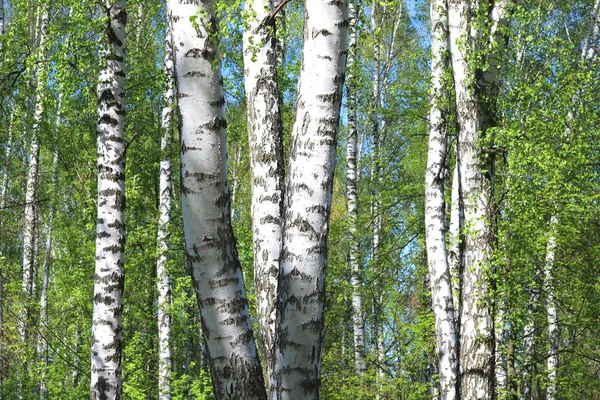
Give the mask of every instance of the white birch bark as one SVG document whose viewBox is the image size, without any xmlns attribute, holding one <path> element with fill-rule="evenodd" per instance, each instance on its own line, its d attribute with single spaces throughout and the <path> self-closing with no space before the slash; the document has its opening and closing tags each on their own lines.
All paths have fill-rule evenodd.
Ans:
<svg viewBox="0 0 600 400">
<path fill-rule="evenodd" d="M 458 385 L 458 339 L 456 328 L 451 277 L 446 248 L 446 207 L 444 195 L 447 178 L 446 159 L 448 155 L 448 137 L 446 112 L 443 108 L 445 87 L 444 75 L 447 62 L 447 37 L 445 33 L 447 26 L 447 11 L 444 0 L 431 1 L 432 43 L 432 83 L 429 120 L 430 124 L 428 158 L 425 187 L 425 218 L 427 257 L 428 261 L 433 309 L 436 329 L 436 338 L 439 366 L 440 399 L 453 400 L 459 398 Z"/>
<path fill-rule="evenodd" d="M 356 116 L 356 79 L 354 75 L 358 40 L 357 29 L 357 14 L 355 0 L 349 0 L 350 33 L 349 38 L 349 48 L 347 64 L 347 81 L 346 85 L 348 116 L 347 165 L 346 189 L 349 224 L 349 237 L 350 241 L 349 260 L 349 268 L 351 276 L 352 296 L 352 312 L 355 371 L 358 376 L 362 376 L 366 373 L 365 348 L 365 323 L 363 309 L 362 286 L 362 272 L 360 263 L 359 242 L 357 235 L 358 206 L 357 165 L 357 146 L 358 130 Z"/>
<path fill-rule="evenodd" d="M 450 219 L 448 230 L 448 262 L 451 279 L 454 309 L 455 311 L 455 319 L 457 331 L 460 329 L 460 303 L 461 281 L 462 259 L 463 259 L 461 247 L 461 232 L 464 227 L 464 213 L 460 198 L 460 178 L 458 164 L 453 170 L 451 194 Z"/>
<path fill-rule="evenodd" d="M 305 8 L 304 46 L 302 67 L 300 72 L 296 119 L 293 130 L 290 154 L 289 175 L 286 187 L 283 251 L 281 256 L 275 351 L 275 365 L 272 380 L 271 399 L 318 399 L 321 374 L 321 358 L 323 333 L 324 285 L 327 250 L 327 240 L 335 160 L 335 153 L 347 51 L 348 23 L 347 1 L 337 1 L 307 0 Z"/>
<path fill-rule="evenodd" d="M 172 24 L 180 118 L 181 151 L 182 203 L 187 262 L 191 270 L 198 303 L 202 317 L 202 327 L 208 350 L 214 393 L 217 399 L 233 398 L 262 399 L 266 397 L 264 382 L 251 326 L 241 269 L 230 220 L 230 209 L 227 179 L 226 126 L 219 51 L 216 40 L 217 27 L 212 0 L 169 0 L 167 4 L 169 17 Z"/>
<path fill-rule="evenodd" d="M 554 285 L 554 266 L 556 247 L 556 230 L 558 222 L 556 216 L 552 216 L 549 225 L 549 236 L 547 244 L 545 266 L 544 270 L 545 282 L 545 291 L 547 295 L 546 304 L 547 308 L 548 334 L 549 345 L 547 361 L 547 371 L 548 383 L 546 389 L 546 400 L 553 400 L 556 398 L 557 386 L 557 378 L 559 339 L 558 318 L 555 298 L 554 294 L 555 290 Z"/>
<path fill-rule="evenodd" d="M 22 289 L 25 303 L 19 312 L 18 323 L 18 329 L 20 338 L 23 342 L 27 342 L 27 326 L 30 316 L 30 303 L 35 295 L 34 272 L 34 267 L 36 251 L 37 208 L 36 206 L 38 190 L 39 156 L 40 150 L 39 141 L 40 127 L 44 111 L 44 90 L 46 83 L 46 66 L 43 62 L 35 73 L 35 84 L 36 88 L 31 142 L 29 150 L 29 158 L 25 198 L 25 205 L 23 231 L 22 283 Z M 46 39 L 48 29 L 49 17 L 48 10 L 44 9 L 40 18 L 39 49 L 39 57 L 43 58 L 45 53 Z"/>
<path fill-rule="evenodd" d="M 172 168 L 171 151 L 173 136 L 173 116 L 175 104 L 175 94 L 174 77 L 175 71 L 171 23 L 167 20 L 165 46 L 164 70 L 166 85 L 162 115 L 162 123 L 163 135 L 161 139 L 161 158 L 159 170 L 159 214 L 157 238 L 158 251 L 157 270 L 158 303 L 157 308 L 159 362 L 158 381 L 159 400 L 171 400 L 171 378 L 172 358 L 170 342 L 170 333 L 172 325 L 171 304 L 171 281 L 168 266 L 169 227 L 171 222 L 172 194 Z"/>
<path fill-rule="evenodd" d="M 510 0 L 497 1 L 490 14 L 490 36 L 484 39 L 470 18 L 478 4 L 463 0 L 449 0 L 449 25 L 450 45 L 455 85 L 456 109 L 459 128 L 457 161 L 459 170 L 460 188 L 460 200 L 463 206 L 466 231 L 464 235 L 464 264 L 462 276 L 460 320 L 460 357 L 461 396 L 472 400 L 493 398 L 495 390 L 494 383 L 494 331 L 493 308 L 489 290 L 489 271 L 492 271 L 491 259 L 494 234 L 493 217 L 494 213 L 492 201 L 494 169 L 494 158 L 492 154 L 484 154 L 478 141 L 486 135 L 486 130 L 493 124 L 495 95 L 497 91 L 499 72 L 499 55 L 502 51 L 501 26 L 506 23 L 511 4 Z M 485 70 L 479 70 L 477 75 L 471 63 L 475 47 L 481 45 L 475 41 L 484 40 L 488 52 Z"/>
<path fill-rule="evenodd" d="M 103 63 L 97 88 L 98 104 L 97 144 L 98 158 L 98 197 L 96 235 L 96 265 L 95 269 L 92 332 L 90 399 L 120 399 L 122 395 L 122 350 L 123 344 L 122 327 L 125 233 L 125 157 L 124 122 L 124 53 L 125 27 L 127 18 L 124 1 L 108 1 L 104 3 L 107 20 L 107 30 L 101 55 Z"/>
<path fill-rule="evenodd" d="M 380 170 L 380 120 L 379 111 L 382 99 L 381 82 L 381 48 L 380 39 L 378 35 L 380 14 L 378 0 L 373 0 L 370 19 L 371 29 L 374 40 L 373 83 L 373 108 L 371 112 L 372 135 L 371 152 L 372 161 L 370 173 L 372 198 L 371 202 L 372 228 L 371 251 L 371 265 L 374 270 L 376 292 L 381 292 L 381 271 L 378 271 L 378 252 L 380 241 L 380 234 L 382 222 L 379 200 Z M 372 337 L 377 359 L 377 376 L 379 381 L 384 378 L 383 364 L 385 356 L 381 313 L 382 293 L 375 293 L 373 300 L 373 321 Z"/>
<path fill-rule="evenodd" d="M 263 24 L 266 17 L 273 11 L 274 5 L 271 0 L 251 0 L 246 3 L 246 10 L 250 16 L 246 22 L 249 26 L 244 33 L 244 49 L 245 85 L 247 104 L 248 133 L 252 180 L 252 218 L 255 283 L 259 338 L 258 343 L 266 378 L 270 379 L 273 369 L 277 291 L 282 244 L 283 214 L 283 137 L 277 76 L 277 47 L 275 19 Z"/>
</svg>

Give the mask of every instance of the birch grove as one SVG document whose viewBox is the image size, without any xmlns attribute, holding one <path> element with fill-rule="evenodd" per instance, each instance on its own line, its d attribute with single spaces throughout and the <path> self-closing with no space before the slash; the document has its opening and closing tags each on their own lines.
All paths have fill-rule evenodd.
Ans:
<svg viewBox="0 0 600 400">
<path fill-rule="evenodd" d="M 512 0 L 351 1 L 291 0 L 46 1 L 3 0 L 0 13 L 0 399 L 354 399 L 594 399 L 600 397 L 600 346 L 597 339 L 600 263 L 600 129 L 598 44 L 600 0 L 516 2 Z"/>
</svg>

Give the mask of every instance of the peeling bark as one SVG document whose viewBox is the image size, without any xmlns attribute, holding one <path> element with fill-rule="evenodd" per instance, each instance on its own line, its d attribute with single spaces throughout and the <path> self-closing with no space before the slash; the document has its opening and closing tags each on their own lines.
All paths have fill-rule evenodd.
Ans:
<svg viewBox="0 0 600 400">
<path fill-rule="evenodd" d="M 218 28 L 212 0 L 167 0 L 167 11 L 172 25 L 181 141 L 182 204 L 187 262 L 191 271 L 198 304 L 201 312 L 203 333 L 207 346 L 215 399 L 238 398 L 263 400 L 266 396 L 264 382 L 252 330 L 241 269 L 230 220 L 230 208 L 227 178 L 226 125 L 219 53 L 216 38 Z"/>
<path fill-rule="evenodd" d="M 122 399 L 122 349 L 123 345 L 122 326 L 124 271 L 125 227 L 125 189 L 124 88 L 125 76 L 124 69 L 124 52 L 125 28 L 127 17 L 124 1 L 107 2 L 105 3 L 106 19 L 106 35 L 102 52 L 103 66 L 99 74 L 97 90 L 98 104 L 97 142 L 98 162 L 98 197 L 96 235 L 96 264 L 94 284 L 91 359 L 91 372 L 90 399 Z"/>
<path fill-rule="evenodd" d="M 337 1 L 307 0 L 305 7 L 304 47 L 302 67 L 300 73 L 296 117 L 293 130 L 288 179 L 286 185 L 283 244 L 280 266 L 279 292 L 276 329 L 275 358 L 271 395 L 271 399 L 318 399 L 321 375 L 321 359 L 323 332 L 324 290 L 328 232 L 338 127 L 346 61 L 348 29 L 348 12 L 347 1 Z"/>
</svg>

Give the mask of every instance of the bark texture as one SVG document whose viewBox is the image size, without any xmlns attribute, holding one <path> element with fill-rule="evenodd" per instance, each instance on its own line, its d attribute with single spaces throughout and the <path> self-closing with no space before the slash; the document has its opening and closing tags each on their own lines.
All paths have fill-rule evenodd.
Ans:
<svg viewBox="0 0 600 400">
<path fill-rule="evenodd" d="M 165 44 L 164 70 L 166 85 L 162 115 L 162 122 L 163 136 L 161 140 L 161 157 L 159 173 L 159 214 L 157 238 L 158 251 L 157 272 L 158 306 L 157 304 L 159 361 L 158 382 L 159 400 L 171 400 L 171 378 L 172 358 L 170 342 L 170 332 L 172 324 L 172 316 L 170 312 L 171 300 L 171 282 L 168 267 L 168 246 L 170 220 L 172 204 L 172 168 L 171 151 L 173 136 L 173 113 L 175 105 L 175 93 L 174 78 L 175 70 L 172 40 L 172 33 L 170 21 L 167 21 L 167 26 Z"/>
<path fill-rule="evenodd" d="M 284 166 L 283 160 L 282 127 L 277 79 L 277 56 L 276 25 L 274 19 L 264 20 L 273 11 L 274 3 L 268 0 L 252 0 L 245 3 L 246 10 L 249 16 L 248 27 L 244 34 L 244 51 L 245 85 L 247 104 L 248 133 L 252 181 L 252 219 L 255 287 L 258 320 L 259 348 L 266 376 L 270 378 L 273 368 L 272 356 L 274 349 L 277 289 L 282 245 Z"/>
<path fill-rule="evenodd" d="M 98 158 L 98 197 L 96 235 L 96 265 L 94 283 L 91 359 L 91 374 L 90 399 L 122 399 L 122 350 L 123 344 L 122 329 L 125 233 L 125 185 L 124 86 L 125 81 L 124 64 L 124 53 L 125 29 L 127 18 L 124 1 L 104 2 L 106 17 L 106 34 L 104 48 L 101 53 L 103 66 L 100 72 L 97 90 L 98 102 L 97 144 Z"/>
<path fill-rule="evenodd" d="M 226 126 L 219 51 L 216 41 L 217 25 L 212 0 L 168 0 L 168 16 L 172 24 L 181 141 L 182 204 L 187 262 L 191 271 L 198 304 L 201 312 L 203 333 L 207 346 L 215 399 L 262 399 L 266 397 L 264 382 L 252 331 L 242 274 L 230 220 L 230 208 L 227 178 Z"/>
<path fill-rule="evenodd" d="M 348 29 L 348 9 L 346 1 L 307 0 L 305 7 L 304 47 L 302 67 L 300 72 L 296 119 L 294 125 L 285 203 L 283 249 L 281 258 L 276 332 L 275 359 L 271 395 L 271 399 L 317 399 L 319 395 L 323 330 L 324 290 L 328 230 L 338 127 L 346 61 Z"/>
<path fill-rule="evenodd" d="M 486 14 L 485 29 L 480 29 L 472 18 L 478 11 L 479 4 L 463 0 L 450 0 L 448 4 L 450 45 L 455 87 L 457 121 L 459 129 L 457 159 L 460 188 L 459 197 L 464 210 L 464 255 L 461 284 L 460 319 L 460 360 L 461 396 L 470 399 L 495 399 L 494 370 L 495 372 L 493 303 L 490 296 L 492 243 L 495 235 L 493 202 L 494 158 L 492 153 L 484 151 L 481 141 L 488 138 L 487 131 L 494 123 L 496 94 L 498 90 L 500 58 L 503 48 L 503 27 L 507 22 L 512 4 L 512 0 L 499 0 Z M 485 60 L 476 59 L 475 49 L 486 49 Z"/>
<path fill-rule="evenodd" d="M 445 85 L 444 78 L 447 62 L 447 52 L 448 48 L 446 32 L 447 26 L 447 12 L 444 0 L 431 1 L 432 43 L 432 82 L 430 112 L 429 118 L 430 124 L 428 158 L 425 187 L 425 214 L 426 242 L 433 310 L 435 319 L 437 348 L 439 363 L 440 399 L 449 400 L 459 399 L 458 382 L 458 339 L 456 327 L 451 277 L 446 248 L 446 207 L 444 195 L 447 178 L 448 137 L 447 124 L 447 113 L 444 109 Z"/>
<path fill-rule="evenodd" d="M 363 308 L 362 287 L 362 272 L 360 262 L 359 243 L 357 235 L 358 206 L 357 153 L 358 131 L 356 115 L 356 77 L 354 76 L 357 45 L 357 14 L 354 0 L 350 0 L 349 5 L 350 32 L 349 39 L 349 52 L 348 52 L 346 89 L 347 95 L 348 121 L 346 194 L 348 208 L 350 248 L 349 255 L 349 270 L 351 275 L 352 295 L 352 311 L 355 370 L 357 375 L 362 376 L 366 373 L 365 346 L 365 321 Z"/>
</svg>

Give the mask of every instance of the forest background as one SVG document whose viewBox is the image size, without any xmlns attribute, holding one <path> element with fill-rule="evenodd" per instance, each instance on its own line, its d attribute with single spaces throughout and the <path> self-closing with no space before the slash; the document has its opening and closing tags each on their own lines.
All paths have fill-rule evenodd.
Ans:
<svg viewBox="0 0 600 400">
<path fill-rule="evenodd" d="M 598 0 L 538 0 L 522 2 L 484 1 L 470 10 L 470 26 L 477 39 L 490 36 L 488 23 L 495 5 L 510 3 L 510 16 L 495 47 L 474 45 L 466 63 L 475 71 L 489 72 L 492 64 L 500 73 L 495 88 L 481 96 L 493 121 L 476 143 L 492 182 L 486 228 L 491 226 L 489 265 L 477 285 L 487 289 L 483 300 L 493 322 L 490 379 L 499 398 L 550 399 L 600 399 L 600 280 L 599 129 Z M 438 360 L 442 357 L 433 309 L 431 256 L 426 243 L 426 182 L 432 109 L 443 109 L 447 132 L 446 149 L 437 179 L 445 196 L 443 232 L 452 230 L 451 207 L 459 205 L 452 193 L 462 115 L 448 52 L 440 92 L 435 92 L 434 8 L 428 1 L 376 0 L 351 5 L 350 52 L 339 128 L 329 226 L 324 329 L 320 391 L 321 399 L 375 398 L 404 399 L 449 398 L 441 387 Z M 90 392 L 90 356 L 97 213 L 97 84 L 106 17 L 97 2 L 26 0 L 2 1 L 0 47 L 0 170 L 0 398 L 82 399 Z M 164 74 L 166 6 L 163 2 L 127 1 L 125 80 L 126 228 L 123 301 L 123 399 L 159 399 L 159 297 L 157 259 L 166 254 L 171 296 L 165 310 L 173 317 L 169 338 L 171 354 L 170 395 L 175 399 L 213 399 L 209 358 L 202 336 L 201 319 L 186 261 L 179 167 L 181 145 L 161 146 L 168 76 Z M 254 329 L 258 330 L 251 203 L 252 186 L 244 72 L 243 34 L 251 17 L 239 1 L 215 1 L 224 85 L 227 131 L 230 213 Z M 277 12 L 275 35 L 279 44 L 277 68 L 285 161 L 289 157 L 303 51 L 304 3 L 291 0 Z M 160 163 L 168 152 L 174 167 L 167 252 L 157 246 L 160 209 Z M 348 143 L 356 140 L 355 167 L 349 166 Z M 356 186 L 354 201 L 349 194 L 348 179 L 354 167 Z M 357 326 L 362 327 L 363 343 L 357 342 Z M 468 235 L 468 223 L 460 235 Z"/>
</svg>

